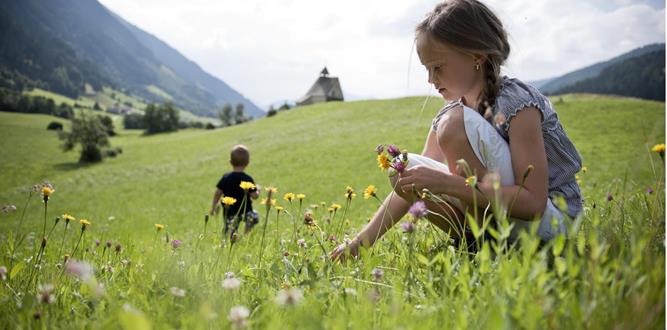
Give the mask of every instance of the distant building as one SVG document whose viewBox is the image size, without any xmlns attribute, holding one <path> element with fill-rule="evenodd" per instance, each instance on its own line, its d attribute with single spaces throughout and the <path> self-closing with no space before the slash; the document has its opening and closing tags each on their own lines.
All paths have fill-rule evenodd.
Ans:
<svg viewBox="0 0 667 330">
<path fill-rule="evenodd" d="M 338 77 L 329 77 L 329 73 L 326 67 L 324 67 L 315 83 L 312 86 L 305 95 L 296 101 L 296 105 L 299 106 L 323 102 L 334 101 L 343 101 L 344 99 Z"/>
<path fill-rule="evenodd" d="M 140 112 L 132 107 L 125 105 L 120 105 L 116 103 L 112 106 L 106 109 L 108 110 L 105 110 L 109 113 L 121 115 L 126 115 L 134 113 L 138 113 Z"/>
</svg>

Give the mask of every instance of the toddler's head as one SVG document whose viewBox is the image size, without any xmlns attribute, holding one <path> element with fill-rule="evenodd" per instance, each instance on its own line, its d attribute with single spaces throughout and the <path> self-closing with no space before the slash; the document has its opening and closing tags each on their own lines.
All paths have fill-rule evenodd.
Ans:
<svg viewBox="0 0 667 330">
<path fill-rule="evenodd" d="M 234 167 L 240 167 L 244 168 L 248 166 L 250 159 L 250 155 L 248 150 L 246 146 L 242 145 L 237 145 L 232 148 L 230 155 L 230 164 Z"/>
</svg>

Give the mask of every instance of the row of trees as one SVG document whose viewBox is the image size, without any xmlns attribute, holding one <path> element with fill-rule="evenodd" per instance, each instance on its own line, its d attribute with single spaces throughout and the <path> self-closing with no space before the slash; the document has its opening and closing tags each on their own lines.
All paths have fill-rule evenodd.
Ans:
<svg viewBox="0 0 667 330">
<path fill-rule="evenodd" d="M 243 123 L 252 120 L 252 116 L 246 117 L 244 110 L 244 106 L 242 103 L 238 103 L 233 111 L 231 104 L 225 104 L 219 112 L 219 118 L 221 121 L 223 127 L 231 126 Z"/>
<path fill-rule="evenodd" d="M 72 118 L 74 113 L 73 108 L 64 102 L 57 106 L 53 99 L 40 96 L 29 96 L 12 90 L 0 88 L 0 110 L 2 111 L 26 113 L 38 113 L 51 115 L 67 119 Z"/>
</svg>

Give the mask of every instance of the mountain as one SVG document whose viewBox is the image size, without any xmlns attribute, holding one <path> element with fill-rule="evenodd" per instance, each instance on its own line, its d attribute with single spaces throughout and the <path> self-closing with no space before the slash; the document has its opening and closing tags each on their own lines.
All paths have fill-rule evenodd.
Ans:
<svg viewBox="0 0 667 330">
<path fill-rule="evenodd" d="M 533 86 L 538 87 L 544 94 L 553 94 L 557 91 L 567 86 L 582 80 L 598 76 L 603 70 L 610 66 L 620 62 L 659 50 L 665 50 L 665 43 L 659 44 L 652 44 L 641 47 L 613 58 L 609 60 L 591 65 L 555 78 L 539 81 L 537 83 L 533 82 Z"/>
<path fill-rule="evenodd" d="M 581 80 L 556 90 L 553 94 L 578 93 L 585 93 L 608 94 L 637 97 L 640 98 L 661 101 L 665 100 L 665 48 L 620 61 L 613 64 L 602 70 L 597 76 Z"/>
<path fill-rule="evenodd" d="M 9 22 L 0 23 L 24 32 L 24 36 L 17 39 L 3 32 L 3 45 L 0 49 L 0 65 L 5 66 L 3 71 L 24 75 L 31 79 L 47 81 L 50 87 L 57 79 L 48 77 L 59 74 L 63 80 L 71 79 L 70 72 L 76 82 L 84 81 L 96 89 L 103 85 L 115 86 L 152 102 L 172 101 L 179 107 L 199 115 L 214 116 L 224 103 L 243 103 L 246 114 L 255 117 L 262 117 L 265 113 L 249 100 L 218 79 L 203 71 L 200 67 L 160 40 L 125 21 L 94 0 L 23 0 L 19 1 L 1 0 L 0 17 L 10 18 Z M 50 68 L 49 58 L 35 55 L 52 51 L 67 54 L 64 58 L 72 62 L 85 64 L 86 71 L 79 74 L 73 70 L 51 70 L 52 74 L 36 75 L 25 69 L 26 65 L 15 65 L 19 61 L 27 62 L 31 68 Z M 39 40 L 49 41 L 41 47 L 24 47 L 25 43 L 40 46 Z M 65 67 L 78 67 L 72 63 Z M 11 50 L 2 52 L 3 47 Z M 94 79 L 95 85 L 88 82 Z"/>
</svg>

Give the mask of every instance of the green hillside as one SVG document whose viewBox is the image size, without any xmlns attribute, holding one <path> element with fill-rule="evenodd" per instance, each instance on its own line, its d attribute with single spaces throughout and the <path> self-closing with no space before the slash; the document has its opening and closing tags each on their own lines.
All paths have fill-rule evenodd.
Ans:
<svg viewBox="0 0 667 330">
<path fill-rule="evenodd" d="M 527 235 L 520 238 L 521 247 L 503 250 L 494 243 L 481 244 L 479 254 L 455 249 L 441 232 L 419 219 L 414 234 L 393 230 L 356 261 L 338 264 L 321 257 L 336 245 L 326 239 L 340 227 L 349 234 L 357 232 L 379 205 L 374 199 L 364 200 L 361 193 L 368 184 L 376 184 L 380 198 L 390 190 L 386 175 L 376 165 L 375 145 L 390 142 L 414 152 L 420 153 L 431 121 L 443 101 L 431 97 L 423 111 L 424 97 L 320 104 L 281 112 L 277 115 L 218 130 L 184 130 L 174 133 L 144 136 L 138 131 L 119 130 L 111 145 L 123 148 L 123 154 L 95 165 L 79 165 L 77 154 L 60 152 L 55 132 L 45 130 L 52 117 L 0 112 L 0 205 L 15 204 L 19 211 L 0 215 L 0 266 L 7 266 L 7 277 L 0 289 L 0 327 L 135 329 L 243 327 L 246 318 L 251 328 L 309 329 L 558 328 L 608 329 L 613 328 L 665 328 L 664 204 L 664 162 L 649 148 L 664 141 L 665 103 L 634 99 L 583 95 L 569 95 L 551 98 L 566 131 L 583 156 L 586 173 L 579 173 L 587 208 L 580 230 L 557 238 L 538 251 L 538 240 Z M 273 210 L 267 223 L 263 205 L 253 204 L 261 213 L 261 225 L 234 244 L 220 240 L 220 219 L 211 219 L 205 232 L 203 217 L 209 208 L 215 183 L 228 168 L 228 150 L 240 142 L 250 147 L 252 163 L 247 170 L 260 185 L 278 187 L 277 202 L 296 218 Z M 284 192 L 305 193 L 305 205 L 336 202 L 345 205 L 344 191 L 349 184 L 358 193 L 345 217 L 338 213 L 329 224 L 326 210 L 312 208 L 317 226 L 304 226 L 297 202 L 292 206 L 282 199 Z M 48 221 L 38 192 L 29 202 L 23 225 L 19 224 L 30 186 L 48 180 L 56 187 L 48 202 Z M 70 274 L 77 261 L 62 264 L 65 253 L 94 267 L 92 279 Z M 84 232 L 77 221 L 66 231 L 62 221 L 53 226 L 53 218 L 65 212 L 93 223 Z M 40 269 L 34 271 L 42 236 L 52 225 Z M 45 299 L 39 284 L 54 284 L 53 300 Z M 26 238 L 11 259 L 11 249 L 24 234 Z M 229 284 L 228 271 L 240 282 Z M 154 223 L 167 225 L 163 231 L 156 231 Z"/>
</svg>

